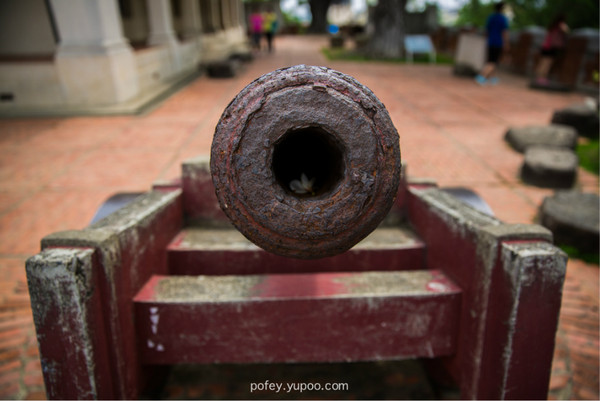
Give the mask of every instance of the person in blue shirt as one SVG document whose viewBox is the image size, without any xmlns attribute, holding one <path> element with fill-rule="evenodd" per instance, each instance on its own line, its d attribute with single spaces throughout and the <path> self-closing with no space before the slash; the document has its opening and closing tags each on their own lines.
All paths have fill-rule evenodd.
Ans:
<svg viewBox="0 0 600 401">
<path fill-rule="evenodd" d="M 477 83 L 484 85 L 487 83 L 495 84 L 499 81 L 495 74 L 496 69 L 504 50 L 508 51 L 510 46 L 508 36 L 508 20 L 502 12 L 505 4 L 502 1 L 495 4 L 494 13 L 489 16 L 486 23 L 487 41 L 487 61 L 480 73 L 475 78 Z"/>
</svg>

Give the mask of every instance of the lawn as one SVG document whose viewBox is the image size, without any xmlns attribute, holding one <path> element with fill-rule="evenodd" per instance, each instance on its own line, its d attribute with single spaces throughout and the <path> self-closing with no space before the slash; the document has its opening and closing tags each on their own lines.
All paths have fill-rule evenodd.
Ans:
<svg viewBox="0 0 600 401">
<path fill-rule="evenodd" d="M 351 50 L 343 48 L 336 48 L 324 47 L 321 52 L 331 61 L 346 61 L 367 62 L 378 61 L 396 63 L 409 63 L 406 58 L 379 59 L 370 57 L 355 50 Z M 453 58 L 450 56 L 442 54 L 437 54 L 436 59 L 434 64 L 444 64 L 449 65 L 453 64 Z M 431 64 L 428 55 L 424 54 L 416 54 L 413 59 L 413 63 L 418 64 Z"/>
<path fill-rule="evenodd" d="M 599 156 L 600 152 L 599 141 L 598 139 L 594 139 L 590 140 L 581 141 L 578 145 L 576 151 L 579 159 L 579 163 L 582 168 L 595 174 L 598 175 L 600 170 Z"/>
</svg>

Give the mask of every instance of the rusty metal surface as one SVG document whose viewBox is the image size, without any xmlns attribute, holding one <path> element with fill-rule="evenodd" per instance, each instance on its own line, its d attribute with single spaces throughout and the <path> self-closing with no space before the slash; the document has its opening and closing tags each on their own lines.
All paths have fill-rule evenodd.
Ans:
<svg viewBox="0 0 600 401">
<path fill-rule="evenodd" d="M 399 138 L 386 109 L 370 90 L 349 76 L 327 68 L 301 65 L 275 71 L 258 78 L 241 91 L 225 110 L 216 128 L 211 151 L 211 173 L 221 207 L 236 227 L 250 240 L 267 251 L 284 256 L 309 259 L 335 255 L 346 251 L 374 230 L 388 212 L 395 198 L 400 178 L 400 157 Z"/>
</svg>

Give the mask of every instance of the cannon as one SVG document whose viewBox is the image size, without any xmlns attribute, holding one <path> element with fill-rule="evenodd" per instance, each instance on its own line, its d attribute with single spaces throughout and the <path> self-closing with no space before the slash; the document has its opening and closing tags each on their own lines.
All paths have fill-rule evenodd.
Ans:
<svg viewBox="0 0 600 401">
<path fill-rule="evenodd" d="M 430 182 L 409 178 L 400 164 L 397 134 L 383 106 L 370 91 L 343 74 L 325 68 L 298 66 L 263 76 L 243 90 L 224 112 L 216 131 L 211 160 L 203 156 L 183 163 L 181 179 L 159 184 L 115 212 L 84 229 L 53 233 L 42 239 L 42 251 L 27 261 L 26 270 L 48 399 L 145 398 L 164 375 L 163 367 L 175 364 L 341 362 L 423 359 L 433 372 L 442 372 L 459 386 L 462 398 L 546 398 L 567 256 L 552 244 L 552 233 L 539 225 L 506 224 L 472 207 Z M 316 149 L 317 158 L 296 158 L 294 149 L 306 154 Z"/>
<path fill-rule="evenodd" d="M 216 193 L 223 210 L 236 227 L 250 240 L 264 249 L 279 255 L 302 258 L 319 258 L 339 254 L 349 249 L 373 231 L 390 210 L 396 195 L 400 176 L 400 154 L 398 134 L 384 106 L 370 90 L 349 76 L 326 68 L 302 65 L 276 71 L 259 78 L 241 91 L 225 110 L 216 128 L 211 151 L 211 170 Z"/>
</svg>

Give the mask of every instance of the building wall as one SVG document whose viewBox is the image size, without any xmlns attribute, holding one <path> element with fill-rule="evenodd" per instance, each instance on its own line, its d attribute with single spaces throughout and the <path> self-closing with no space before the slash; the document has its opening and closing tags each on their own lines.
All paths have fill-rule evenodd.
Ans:
<svg viewBox="0 0 600 401">
<path fill-rule="evenodd" d="M 28 110 L 36 114 L 86 113 L 123 108 L 134 110 L 132 104 L 142 105 L 183 80 L 197 73 L 202 64 L 218 61 L 249 51 L 244 28 L 236 20 L 238 16 L 234 2 L 239 0 L 231 0 L 223 7 L 220 0 L 0 0 L 0 115 L 27 115 Z M 214 32 L 203 33 L 201 21 L 209 21 Z M 55 44 L 53 25 L 63 38 Z M 190 10 L 197 14 L 195 19 L 190 19 Z M 37 27 L 30 30 L 22 27 Z M 45 7 L 50 4 L 51 12 Z"/>
<path fill-rule="evenodd" d="M 0 110 L 10 111 L 22 105 L 27 105 L 34 108 L 43 107 L 51 107 L 59 104 L 64 103 L 65 99 L 60 84 L 56 69 L 53 63 L 45 62 L 37 62 L 4 63 L 0 63 L 0 92 L 4 95 L 12 96 L 12 101 L 0 103 Z"/>
<path fill-rule="evenodd" d="M 146 2 L 145 0 L 119 0 L 119 5 L 124 35 L 130 42 L 134 46 L 140 46 L 145 43 L 148 37 L 148 24 Z"/>
<path fill-rule="evenodd" d="M 50 55 L 54 53 L 56 49 L 56 44 L 47 8 L 44 0 L 0 0 L 0 56 L 19 56 L 26 55 L 30 56 L 43 55 Z"/>
</svg>

